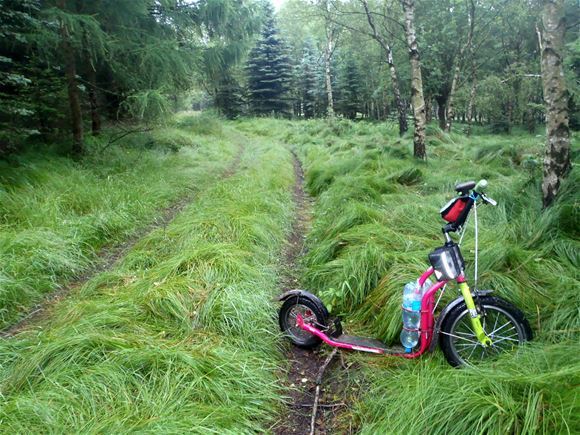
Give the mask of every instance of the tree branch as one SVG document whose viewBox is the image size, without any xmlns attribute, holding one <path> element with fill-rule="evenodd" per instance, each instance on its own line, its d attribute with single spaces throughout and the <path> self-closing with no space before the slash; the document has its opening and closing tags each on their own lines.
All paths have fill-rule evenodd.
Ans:
<svg viewBox="0 0 580 435">
<path fill-rule="evenodd" d="M 322 383 L 322 378 L 327 367 L 330 363 L 336 354 L 339 348 L 334 348 L 330 355 L 327 358 L 324 363 L 320 368 L 316 380 L 316 385 L 317 383 L 316 389 L 311 419 L 310 431 L 310 435 L 314 435 L 315 431 L 315 424 L 320 392 L 320 387 Z"/>
</svg>

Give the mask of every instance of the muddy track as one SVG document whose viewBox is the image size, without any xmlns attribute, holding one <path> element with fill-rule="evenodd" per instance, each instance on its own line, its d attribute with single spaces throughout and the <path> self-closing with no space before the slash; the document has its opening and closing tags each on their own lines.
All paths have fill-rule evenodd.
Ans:
<svg viewBox="0 0 580 435">
<path fill-rule="evenodd" d="M 299 434 L 309 434 L 311 429 L 311 418 L 316 386 L 316 379 L 320 367 L 324 362 L 325 358 L 324 349 L 308 350 L 301 349 L 294 346 L 288 346 L 285 355 L 289 362 L 285 384 L 290 390 L 286 408 L 272 429 L 276 435 Z M 311 199 L 304 190 L 304 174 L 300 161 L 293 152 L 295 180 L 293 195 L 296 211 L 291 231 L 283 255 L 282 275 L 280 279 L 280 288 L 282 292 L 299 287 L 297 275 L 299 258 L 304 250 L 304 241 L 310 220 Z M 332 434 L 333 408 L 320 409 L 317 415 L 315 430 L 316 434 Z M 323 388 L 323 397 L 333 395 L 327 383 Z"/>
<path fill-rule="evenodd" d="M 0 331 L 0 338 L 10 338 L 50 315 L 50 308 L 80 288 L 96 275 L 113 269 L 139 241 L 154 231 L 170 224 L 181 211 L 195 200 L 196 194 L 191 194 L 179 200 L 173 204 L 163 209 L 155 220 L 147 226 L 139 230 L 126 241 L 118 245 L 105 247 L 97 255 L 97 259 L 94 266 L 90 268 L 81 275 L 58 290 L 50 293 L 43 300 L 37 304 L 16 323 Z M 222 180 L 226 179 L 237 173 L 243 155 L 246 148 L 240 143 L 236 154 L 231 163 L 218 178 Z"/>
</svg>

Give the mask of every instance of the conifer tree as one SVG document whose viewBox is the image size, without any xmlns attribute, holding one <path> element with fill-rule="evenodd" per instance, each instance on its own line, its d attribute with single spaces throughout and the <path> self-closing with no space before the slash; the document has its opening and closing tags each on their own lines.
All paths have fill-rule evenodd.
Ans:
<svg viewBox="0 0 580 435">
<path fill-rule="evenodd" d="M 344 63 L 339 76 L 336 88 L 337 90 L 336 111 L 349 119 L 354 119 L 358 111 L 360 111 L 360 78 L 357 69 L 357 67 L 353 59 L 349 57 Z"/>
<path fill-rule="evenodd" d="M 303 56 L 300 67 L 300 76 L 299 85 L 300 99 L 302 115 L 306 118 L 312 118 L 316 115 L 317 95 L 317 67 L 312 40 L 307 40 L 304 47 Z"/>
<path fill-rule="evenodd" d="M 285 42 L 280 37 L 271 4 L 264 5 L 265 13 L 265 21 L 261 36 L 256 45 L 250 52 L 247 66 L 248 78 L 248 88 L 250 96 L 250 107 L 252 112 L 259 115 L 282 114 L 287 114 L 290 106 L 288 94 L 292 73 L 290 61 Z"/>
<path fill-rule="evenodd" d="M 41 132 L 46 114 L 56 112 L 59 107 L 59 90 L 62 84 L 54 71 L 41 64 L 39 57 L 35 56 L 34 49 L 38 39 L 49 37 L 52 30 L 43 24 L 40 17 L 41 4 L 39 0 L 0 0 L 0 155 L 14 151 L 22 141 L 30 136 Z"/>
<path fill-rule="evenodd" d="M 217 82 L 214 92 L 214 103 L 219 112 L 229 119 L 235 119 L 242 113 L 243 95 L 243 90 L 239 83 L 229 70 L 225 70 L 220 78 Z"/>
</svg>

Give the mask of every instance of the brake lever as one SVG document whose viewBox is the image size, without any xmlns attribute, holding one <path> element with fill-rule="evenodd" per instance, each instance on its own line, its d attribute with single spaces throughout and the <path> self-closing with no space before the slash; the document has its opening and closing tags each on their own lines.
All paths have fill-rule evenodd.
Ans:
<svg viewBox="0 0 580 435">
<path fill-rule="evenodd" d="M 488 197 L 484 194 L 480 194 L 480 195 L 484 201 L 484 202 L 493 206 L 497 206 L 497 202 L 491 198 Z"/>
</svg>

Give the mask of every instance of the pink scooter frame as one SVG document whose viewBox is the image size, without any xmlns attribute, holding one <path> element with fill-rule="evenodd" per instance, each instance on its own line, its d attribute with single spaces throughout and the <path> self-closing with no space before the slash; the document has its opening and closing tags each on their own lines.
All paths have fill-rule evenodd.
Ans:
<svg viewBox="0 0 580 435">
<path fill-rule="evenodd" d="M 310 324 L 305 323 L 301 315 L 297 314 L 297 326 L 306 331 L 316 336 L 329 345 L 333 347 L 341 348 L 379 354 L 386 354 L 404 357 L 409 359 L 416 358 L 422 355 L 429 347 L 433 338 L 434 316 L 434 299 L 436 292 L 445 286 L 448 281 L 438 281 L 427 290 L 422 299 L 421 306 L 421 325 L 420 346 L 418 350 L 412 353 L 391 353 L 386 349 L 357 345 L 341 342 L 334 340 L 323 332 Z M 418 283 L 420 288 L 434 272 L 433 267 L 429 267 L 420 277 Z M 466 278 L 462 275 L 455 280 L 459 283 L 464 283 Z"/>
</svg>

